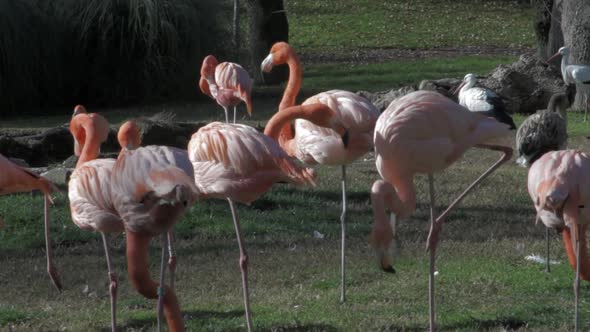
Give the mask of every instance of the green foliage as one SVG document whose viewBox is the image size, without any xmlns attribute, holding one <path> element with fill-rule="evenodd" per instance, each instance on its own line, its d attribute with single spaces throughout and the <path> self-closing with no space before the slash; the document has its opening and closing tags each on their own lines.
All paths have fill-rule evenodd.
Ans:
<svg viewBox="0 0 590 332">
<path fill-rule="evenodd" d="M 147 101 L 166 97 L 193 94 L 201 59 L 207 53 L 222 50 L 223 44 L 216 43 L 216 37 L 223 31 L 218 15 L 222 7 L 213 1 L 177 0 L 156 1 L 152 0 L 58 0 L 49 2 L 38 0 L 11 0 L 0 3 L 0 67 L 3 71 L 0 75 L 0 104 L 3 108 L 3 113 L 23 113 L 32 107 L 70 105 L 77 103 L 108 104 L 118 104 Z"/>
</svg>

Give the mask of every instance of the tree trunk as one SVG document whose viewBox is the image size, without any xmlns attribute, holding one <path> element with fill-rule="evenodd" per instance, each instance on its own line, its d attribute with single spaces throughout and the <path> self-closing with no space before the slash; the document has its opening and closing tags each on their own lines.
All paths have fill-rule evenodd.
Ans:
<svg viewBox="0 0 590 332">
<path fill-rule="evenodd" d="M 234 0 L 233 15 L 233 26 L 232 37 L 233 45 L 236 55 L 236 61 L 240 62 L 239 61 L 240 47 L 239 41 L 240 43 L 239 36 L 239 21 L 240 17 L 239 8 L 239 0 Z"/>
<path fill-rule="evenodd" d="M 590 19 L 590 1 L 586 0 L 563 0 L 562 27 L 565 45 L 570 46 L 570 64 L 579 64 L 590 65 Z M 577 90 L 576 101 L 572 108 L 576 109 L 583 109 L 583 97 L 580 91 Z"/>
<path fill-rule="evenodd" d="M 535 0 L 536 15 L 534 21 L 534 26 L 537 42 L 537 53 L 540 59 L 546 59 L 557 52 L 557 51 L 564 43 L 561 25 L 563 0 Z"/>
<path fill-rule="evenodd" d="M 248 6 L 250 13 L 250 71 L 254 76 L 255 81 L 271 84 L 276 84 L 286 80 L 288 76 L 288 69 L 283 66 L 273 69 L 272 73 L 262 75 L 260 69 L 260 65 L 274 43 L 280 41 L 288 41 L 288 23 L 286 14 L 284 7 L 283 0 L 248 0 Z"/>
</svg>

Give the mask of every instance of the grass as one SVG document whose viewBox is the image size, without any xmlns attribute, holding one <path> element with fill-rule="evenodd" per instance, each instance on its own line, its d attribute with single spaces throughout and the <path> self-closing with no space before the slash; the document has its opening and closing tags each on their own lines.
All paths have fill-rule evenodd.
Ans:
<svg viewBox="0 0 590 332">
<path fill-rule="evenodd" d="M 357 48 L 428 48 L 478 46 L 512 47 L 533 46 L 534 34 L 532 27 L 533 10 L 512 1 L 475 1 L 467 0 L 455 1 L 407 0 L 387 1 L 365 0 L 338 0 L 318 1 L 299 0 L 286 2 L 290 25 L 291 39 L 298 50 L 313 52 L 328 50 L 336 50 L 340 52 L 348 52 Z"/>
<path fill-rule="evenodd" d="M 372 221 L 368 189 L 377 176 L 372 156 L 349 166 L 348 286 L 349 294 L 347 305 L 338 305 L 339 176 L 334 168 L 318 167 L 320 183 L 317 188 L 296 188 L 280 184 L 251 206 L 238 207 L 250 256 L 252 300 L 255 327 L 264 331 L 307 331 L 420 330 L 427 327 L 427 284 L 428 256 L 424 249 L 428 217 L 426 176 L 417 176 L 418 209 L 409 219 L 399 223 L 400 247 L 395 265 L 398 274 L 385 274 L 378 269 L 367 241 Z M 544 254 L 544 228 L 534 226 L 534 211 L 526 190 L 526 170 L 515 165 L 512 161 L 486 180 L 449 218 L 443 231 L 442 245 L 438 252 L 437 301 L 440 330 L 466 331 L 520 327 L 535 331 L 570 330 L 573 299 L 571 289 L 573 275 L 558 236 L 551 236 L 552 258 L 560 261 L 548 275 L 542 266 L 523 260 L 527 254 Z M 0 232 L 0 281 L 10 284 L 0 298 L 0 324 L 15 331 L 47 330 L 104 331 L 109 327 L 107 280 L 104 258 L 98 236 L 78 230 L 70 221 L 66 196 L 59 194 L 52 212 L 52 231 L 58 265 L 64 280 L 65 291 L 58 295 L 45 275 L 43 251 L 41 197 L 24 194 L 4 197 L 0 200 L 0 212 L 7 227 Z M 235 235 L 225 201 L 198 202 L 177 225 L 179 265 L 177 284 L 189 331 L 243 331 L 244 326 Z M 130 287 L 125 271 L 123 237 L 112 238 L 115 265 L 120 275 L 119 327 L 131 330 L 155 330 L 155 302 L 142 299 Z M 435 176 L 438 207 L 445 206 L 465 186 L 497 158 L 496 154 L 472 150 L 449 170 Z M 590 287 L 583 283 L 581 300 L 582 326 L 590 327 Z M 569 146 L 588 150 L 590 144 L 584 136 L 574 136 Z M 151 252 L 152 271 L 156 271 L 158 251 L 156 243 Z M 324 234 L 324 239 L 314 238 L 314 230 Z"/>
</svg>

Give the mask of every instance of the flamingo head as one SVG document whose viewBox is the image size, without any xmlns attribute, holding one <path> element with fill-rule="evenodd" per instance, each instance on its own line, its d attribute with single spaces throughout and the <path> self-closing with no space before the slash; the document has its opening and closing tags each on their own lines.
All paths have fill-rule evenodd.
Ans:
<svg viewBox="0 0 590 332">
<path fill-rule="evenodd" d="M 75 155 L 80 157 L 78 163 L 80 163 L 97 158 L 100 153 L 100 145 L 107 140 L 109 132 L 109 125 L 107 120 L 99 114 L 95 113 L 87 113 L 83 113 L 75 114 L 70 121 L 70 131 L 74 139 L 74 151 Z M 82 158 L 83 151 L 85 155 Z"/>
<path fill-rule="evenodd" d="M 213 79 L 215 73 L 215 69 L 218 64 L 216 57 L 212 55 L 209 55 L 204 58 L 201 68 L 200 72 L 201 76 L 211 80 Z"/>
<path fill-rule="evenodd" d="M 333 110 L 328 106 L 324 104 L 316 103 L 318 104 L 310 104 L 303 107 L 305 115 L 304 118 L 313 123 L 319 126 L 327 128 L 334 130 L 337 134 L 341 136 L 342 141 L 345 147 L 349 146 L 348 145 L 349 135 L 349 131 L 348 129 Z"/>
<path fill-rule="evenodd" d="M 565 57 L 569 56 L 570 51 L 569 48 L 569 47 L 564 46 L 560 48 L 559 49 L 559 50 L 546 61 L 548 63 L 552 61 L 558 57 L 561 56 Z"/>
<path fill-rule="evenodd" d="M 537 187 L 537 196 L 535 204 L 538 208 L 543 209 L 549 211 L 553 211 L 556 215 L 561 216 L 563 215 L 563 209 L 565 204 L 569 197 L 569 193 L 566 188 L 563 182 L 557 179 L 549 179 L 541 182 Z"/>
<path fill-rule="evenodd" d="M 288 59 L 295 53 L 289 44 L 285 42 L 277 42 L 272 46 L 269 54 L 263 61 L 261 65 L 261 70 L 268 73 L 272 70 L 273 66 L 279 65 L 287 63 Z"/>
<path fill-rule="evenodd" d="M 395 269 L 393 268 L 397 215 L 390 210 L 389 221 L 387 217 L 387 208 L 388 202 L 391 202 L 395 189 L 388 183 L 382 180 L 377 180 L 373 185 L 371 191 L 371 199 L 374 217 L 374 222 L 372 231 L 370 237 L 370 242 L 376 253 L 377 260 L 380 268 L 386 272 L 395 273 Z"/>
<path fill-rule="evenodd" d="M 73 112 L 72 118 L 77 115 L 80 114 L 86 114 L 87 112 L 86 108 L 82 105 L 78 104 L 80 105 L 76 105 Z"/>
<path fill-rule="evenodd" d="M 117 138 L 122 149 L 126 149 L 131 150 L 136 149 L 140 146 L 141 142 L 141 138 L 139 126 L 137 125 L 135 121 L 126 121 L 119 129 Z"/>
</svg>

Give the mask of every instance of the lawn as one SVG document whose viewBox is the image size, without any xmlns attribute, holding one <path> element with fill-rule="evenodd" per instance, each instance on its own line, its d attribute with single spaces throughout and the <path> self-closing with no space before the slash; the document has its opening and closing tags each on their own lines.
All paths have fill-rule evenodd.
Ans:
<svg viewBox="0 0 590 332">
<path fill-rule="evenodd" d="M 254 326 L 260 331 L 416 331 L 428 328 L 428 254 L 424 249 L 428 226 L 428 197 L 426 176 L 417 176 L 418 208 L 409 219 L 400 222 L 395 275 L 380 271 L 367 240 L 373 222 L 368 189 L 378 177 L 372 153 L 348 166 L 349 210 L 347 260 L 347 303 L 339 304 L 339 250 L 340 174 L 336 168 L 317 167 L 319 183 L 314 189 L 279 184 L 252 205 L 238 208 L 249 253 L 251 298 Z M 437 256 L 437 315 L 440 330 L 462 331 L 493 330 L 569 331 L 573 329 L 573 276 L 559 236 L 551 232 L 552 259 L 558 260 L 551 273 L 544 272 L 544 266 L 524 259 L 528 254 L 544 255 L 544 227 L 534 225 L 534 208 L 526 190 L 526 170 L 515 165 L 514 158 L 485 181 L 447 218 Z M 46 275 L 42 226 L 42 197 L 34 193 L 0 197 L 0 213 L 6 224 L 0 231 L 0 285 L 4 286 L 0 301 L 0 331 L 110 331 L 106 265 L 98 235 L 79 230 L 71 221 L 66 193 L 58 193 L 51 214 L 55 256 L 65 287 L 61 294 L 54 289 Z M 349 57 L 362 50 L 461 48 L 523 48 L 532 47 L 531 10 L 512 1 L 456 1 L 299 0 L 286 2 L 291 31 L 291 42 L 306 58 L 316 54 L 341 54 Z M 240 284 L 237 243 L 226 201 L 198 201 L 176 226 L 179 267 L 176 286 L 188 331 L 245 331 L 245 323 Z M 369 61 L 361 57 L 358 62 L 304 63 L 303 95 L 333 88 L 376 91 L 443 77 L 461 77 L 468 72 L 485 74 L 499 64 L 516 60 L 508 54 Z M 142 298 L 131 288 L 126 273 L 124 235 L 111 237 L 115 265 L 120 277 L 118 316 L 119 328 L 124 331 L 154 331 L 156 325 L 155 302 Z M 439 211 L 498 157 L 496 153 L 473 149 L 449 169 L 435 176 Z M 115 109 L 97 109 L 113 124 L 130 117 L 172 111 L 180 121 L 221 121 L 224 112 L 210 100 L 195 103 L 173 102 L 157 105 L 138 105 Z M 254 115 L 247 123 L 263 125 L 276 108 L 281 88 L 255 88 Z M 1 127 L 49 127 L 66 123 L 71 115 L 69 108 L 60 116 L 3 119 Z M 590 151 L 590 125 L 581 122 L 582 114 L 570 113 L 569 118 L 570 147 Z M 581 326 L 590 330 L 590 286 L 584 281 L 581 291 Z M 154 278 L 158 264 L 159 243 L 155 240 L 149 253 Z M 520 124 L 525 117 L 516 114 L 515 123 Z"/>
</svg>

